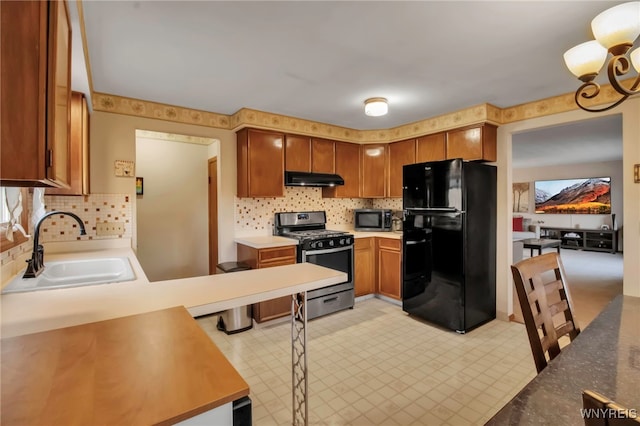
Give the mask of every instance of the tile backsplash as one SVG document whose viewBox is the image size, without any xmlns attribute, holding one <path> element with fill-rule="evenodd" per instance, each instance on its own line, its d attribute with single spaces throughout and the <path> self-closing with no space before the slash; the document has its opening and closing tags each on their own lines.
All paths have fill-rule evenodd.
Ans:
<svg viewBox="0 0 640 426">
<path fill-rule="evenodd" d="M 53 216 L 41 224 L 40 237 L 41 242 L 66 241 L 100 239 L 123 238 L 132 238 L 134 222 L 131 195 L 125 194 L 93 194 L 85 196 L 45 196 L 45 207 L 47 212 L 57 210 L 71 212 L 79 216 L 84 222 L 87 235 L 80 236 L 77 222 L 69 216 Z M 115 236 L 96 236 L 96 224 L 101 222 L 124 222 L 124 234 Z"/>
<path fill-rule="evenodd" d="M 397 210 L 402 210 L 402 198 L 385 198 L 383 199 L 373 199 L 373 208 L 388 209 Z"/>
<path fill-rule="evenodd" d="M 259 198 L 235 198 L 235 231 L 239 234 L 244 234 L 252 232 L 258 233 L 271 234 L 273 225 L 274 216 L 275 212 L 290 211 L 305 211 L 324 210 L 327 214 L 327 224 L 332 225 L 353 225 L 353 209 L 372 207 L 372 201 L 368 199 L 344 198 L 335 199 L 331 198 L 322 198 L 322 188 L 307 188 L 285 187 L 285 197 Z"/>
</svg>

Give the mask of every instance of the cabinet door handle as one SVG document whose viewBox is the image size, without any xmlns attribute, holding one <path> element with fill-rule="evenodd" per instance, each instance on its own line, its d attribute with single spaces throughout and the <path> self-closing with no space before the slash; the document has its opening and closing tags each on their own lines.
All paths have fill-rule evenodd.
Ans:
<svg viewBox="0 0 640 426">
<path fill-rule="evenodd" d="M 404 244 L 409 245 L 414 245 L 424 243 L 426 242 L 426 239 L 422 239 L 424 240 L 414 241 L 408 241 Z"/>
<path fill-rule="evenodd" d="M 336 297 L 334 297 L 326 299 L 323 300 L 323 303 L 329 303 L 337 300 L 338 299 L 337 295 Z"/>
</svg>

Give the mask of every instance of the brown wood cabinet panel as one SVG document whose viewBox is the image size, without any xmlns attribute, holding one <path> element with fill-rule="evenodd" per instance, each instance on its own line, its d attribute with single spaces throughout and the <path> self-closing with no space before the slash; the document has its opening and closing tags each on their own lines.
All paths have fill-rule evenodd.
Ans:
<svg viewBox="0 0 640 426">
<path fill-rule="evenodd" d="M 401 269 L 401 257 L 400 244 L 399 240 L 377 238 L 377 292 L 383 295 L 397 300 L 401 300 L 401 282 L 402 278 Z"/>
<path fill-rule="evenodd" d="M 67 2 L 54 1 L 49 4 L 49 46 L 48 71 L 48 98 L 53 101 L 48 102 L 47 122 L 53 125 L 48 125 L 47 132 L 48 143 L 53 152 L 53 163 L 48 172 L 48 178 L 66 185 L 70 185 L 70 128 L 71 76 L 71 32 L 70 21 L 67 8 Z"/>
<path fill-rule="evenodd" d="M 285 137 L 285 170 L 288 171 L 311 172 L 311 137 L 292 135 L 287 134 Z"/>
<path fill-rule="evenodd" d="M 343 142 L 335 142 L 335 172 L 343 178 L 345 182 L 344 186 L 328 187 L 323 188 L 323 197 L 350 198 L 356 198 L 360 196 L 360 145 L 358 144 Z"/>
<path fill-rule="evenodd" d="M 319 173 L 335 173 L 335 142 L 333 141 L 324 139 L 312 138 L 312 172 Z"/>
<path fill-rule="evenodd" d="M 446 155 L 447 159 L 460 158 L 471 161 L 488 161 L 492 162 L 496 161 L 497 127 L 489 124 L 481 124 L 453 130 L 447 132 L 446 145 Z"/>
<path fill-rule="evenodd" d="M 264 264 L 268 263 L 288 261 L 296 258 L 296 246 L 289 246 L 285 247 L 281 247 L 267 248 L 259 250 L 258 255 L 258 261 L 261 268 Z"/>
<path fill-rule="evenodd" d="M 360 296 L 375 293 L 375 245 L 374 238 L 355 238 L 354 261 L 354 278 L 355 296 Z"/>
<path fill-rule="evenodd" d="M 416 140 L 414 139 L 404 141 L 396 142 L 389 144 L 389 184 L 388 197 L 402 197 L 403 167 L 404 165 L 416 163 Z"/>
<path fill-rule="evenodd" d="M 245 128 L 237 132 L 237 197 L 284 197 L 284 133 Z"/>
<path fill-rule="evenodd" d="M 3 2 L 0 11 L 1 30 L 0 39 L 0 86 L 1 104 L 9 107 L 1 108 L 0 139 L 1 160 L 0 169 L 1 184 L 7 186 L 69 186 L 68 156 L 69 144 L 68 134 L 70 89 L 71 30 L 66 2 L 42 2 Z"/>
<path fill-rule="evenodd" d="M 438 134 L 427 135 L 416 139 L 416 163 L 419 163 L 431 161 L 440 161 L 446 159 L 446 133 L 436 133 Z"/>
<path fill-rule="evenodd" d="M 52 188 L 46 191 L 51 195 L 85 195 L 89 193 L 89 113 L 85 96 L 81 93 L 77 92 L 72 92 L 71 101 L 70 142 L 70 188 Z"/>
<path fill-rule="evenodd" d="M 296 246 L 278 247 L 258 249 L 241 244 L 237 244 L 237 260 L 245 262 L 254 269 L 258 269 L 293 264 L 297 263 L 296 254 Z M 291 311 L 291 296 L 285 296 L 252 305 L 253 317 L 258 323 L 289 315 Z"/>
<path fill-rule="evenodd" d="M 361 197 L 366 198 L 382 198 L 386 196 L 387 167 L 386 168 L 387 144 L 365 144 L 360 146 L 361 150 Z"/>
</svg>

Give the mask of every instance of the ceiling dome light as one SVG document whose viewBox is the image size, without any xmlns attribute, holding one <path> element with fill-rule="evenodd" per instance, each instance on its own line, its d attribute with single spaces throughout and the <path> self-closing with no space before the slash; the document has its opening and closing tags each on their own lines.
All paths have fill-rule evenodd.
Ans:
<svg viewBox="0 0 640 426">
<path fill-rule="evenodd" d="M 379 97 L 374 98 L 370 98 L 364 101 L 365 107 L 365 114 L 368 116 L 372 116 L 374 117 L 386 115 L 388 111 L 387 99 Z"/>
</svg>

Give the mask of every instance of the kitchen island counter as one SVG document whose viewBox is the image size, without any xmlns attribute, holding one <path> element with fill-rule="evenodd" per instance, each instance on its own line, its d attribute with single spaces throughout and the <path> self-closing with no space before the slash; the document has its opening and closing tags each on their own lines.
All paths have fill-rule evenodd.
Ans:
<svg viewBox="0 0 640 426">
<path fill-rule="evenodd" d="M 2 322 L 1 326 L 2 338 L 82 324 L 180 306 L 185 306 L 193 317 L 307 291 L 346 281 L 347 277 L 345 273 L 309 263 L 301 263 L 270 268 L 155 282 L 151 283 L 140 277 L 135 281 L 7 294 L 0 296 Z M 72 259 L 104 256 L 113 251 L 108 250 L 51 256 L 57 260 L 68 256 Z M 130 255 L 135 257 L 130 249 Z"/>
</svg>

